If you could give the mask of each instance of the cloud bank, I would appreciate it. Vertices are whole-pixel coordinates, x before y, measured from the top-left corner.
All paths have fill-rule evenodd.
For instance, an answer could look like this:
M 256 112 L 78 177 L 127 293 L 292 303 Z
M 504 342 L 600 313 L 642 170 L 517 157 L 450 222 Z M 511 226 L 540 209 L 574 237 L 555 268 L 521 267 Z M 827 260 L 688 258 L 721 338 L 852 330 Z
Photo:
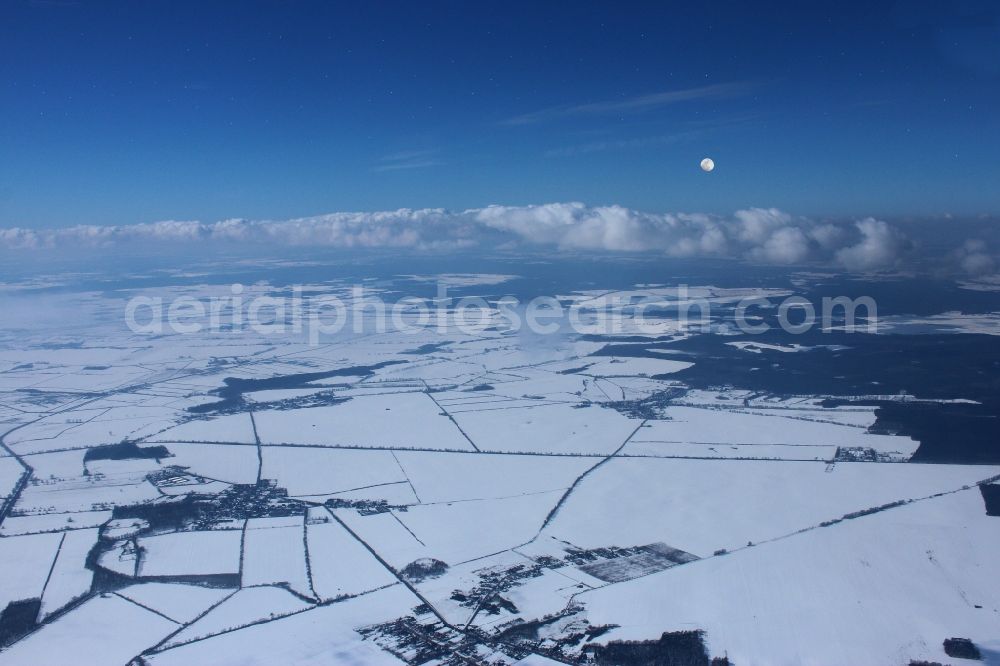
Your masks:
M 778 209 L 751 208 L 726 216 L 697 213 L 648 213 L 620 206 L 589 206 L 579 203 L 556 203 L 530 206 L 492 206 L 462 211 L 438 209 L 406 209 L 378 212 L 336 213 L 281 221 L 232 219 L 208 223 L 193 221 L 168 221 L 118 226 L 83 225 L 59 229 L 0 228 L 0 247 L 13 249 L 103 246 L 139 242 L 156 243 L 229 242 L 262 243 L 271 245 L 343 248 L 408 248 L 418 250 L 442 250 L 472 248 L 494 249 L 548 247 L 565 251 L 656 252 L 672 257 L 704 257 L 737 258 L 776 266 L 819 262 L 851 271 L 869 271 L 892 268 L 899 263 L 909 243 L 901 231 L 886 222 L 871 218 L 845 223 L 820 222 L 790 215 Z

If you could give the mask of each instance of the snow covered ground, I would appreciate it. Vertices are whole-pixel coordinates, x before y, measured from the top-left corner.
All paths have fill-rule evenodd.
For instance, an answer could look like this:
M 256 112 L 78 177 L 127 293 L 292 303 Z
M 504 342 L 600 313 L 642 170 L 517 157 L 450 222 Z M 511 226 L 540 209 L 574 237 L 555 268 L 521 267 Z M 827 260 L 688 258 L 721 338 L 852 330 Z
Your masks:
M 48 331 L 8 341 L 0 351 L 0 596 L 1 666 L 8 664 L 523 664 L 580 663 L 592 647 L 613 640 L 656 641 L 666 632 L 702 631 L 707 653 L 743 665 L 960 663 L 943 651 L 944 638 L 969 637 L 990 660 L 1000 653 L 999 518 L 987 515 L 980 485 L 996 481 L 1000 466 L 909 463 L 920 442 L 877 426 L 876 406 L 826 406 L 822 395 L 780 395 L 733 386 L 691 388 L 685 382 L 699 355 L 658 346 L 699 334 L 668 319 L 643 332 L 629 323 L 631 303 L 646 298 L 667 309 L 696 296 L 729 306 L 745 296 L 778 297 L 784 290 L 692 287 L 683 298 L 676 288 L 647 286 L 621 291 L 590 289 L 562 296 L 563 302 L 610 307 L 626 324 L 621 332 L 555 336 L 543 343 L 496 327 L 476 333 L 428 330 L 412 334 L 349 331 L 322 345 L 266 337 L 246 327 L 225 333 L 140 337 L 104 322 L 73 346 L 54 344 Z M 395 286 L 425 286 L 434 277 L 489 295 L 513 274 L 403 276 Z M 762 358 L 817 353 L 803 347 L 741 341 L 723 344 Z M 195 294 L 215 288 L 188 284 L 170 293 Z
M 989 649 L 998 649 L 996 618 L 1000 610 L 1000 579 L 994 554 L 1000 545 L 997 529 L 983 511 L 979 491 L 975 488 L 861 518 L 671 569 L 637 580 L 581 594 L 578 598 L 587 608 L 587 618 L 594 624 L 619 623 L 608 638 L 641 640 L 659 632 L 698 627 L 705 630 L 712 655 L 727 655 L 735 663 L 818 664 L 905 664 L 914 659 L 959 664 L 942 651 L 942 640 L 955 636 L 967 637 Z

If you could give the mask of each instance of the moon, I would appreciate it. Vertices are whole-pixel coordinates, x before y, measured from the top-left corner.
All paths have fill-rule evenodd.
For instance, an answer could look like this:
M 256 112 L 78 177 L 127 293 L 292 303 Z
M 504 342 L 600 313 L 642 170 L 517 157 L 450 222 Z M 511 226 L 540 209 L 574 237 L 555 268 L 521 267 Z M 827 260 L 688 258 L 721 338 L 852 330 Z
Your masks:
M 715 167 L 714 161 L 710 158 L 707 157 L 701 160 L 700 165 L 701 169 L 706 172 L 711 172 Z

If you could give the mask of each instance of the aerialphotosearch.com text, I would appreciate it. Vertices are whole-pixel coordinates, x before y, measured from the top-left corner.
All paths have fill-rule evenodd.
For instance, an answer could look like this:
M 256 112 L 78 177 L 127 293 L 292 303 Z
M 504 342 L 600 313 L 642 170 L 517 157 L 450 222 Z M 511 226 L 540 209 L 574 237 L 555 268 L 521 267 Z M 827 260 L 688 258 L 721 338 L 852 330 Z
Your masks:
M 125 304 L 125 323 L 133 333 L 155 335 L 235 332 L 249 330 L 262 335 L 297 335 L 316 345 L 339 333 L 393 333 L 412 334 L 430 329 L 442 334 L 455 331 L 474 335 L 489 330 L 509 332 L 529 331 L 538 335 L 565 333 L 612 335 L 666 335 L 672 332 L 726 330 L 748 334 L 762 334 L 777 327 L 789 334 L 803 334 L 819 327 L 821 331 L 876 332 L 878 304 L 870 297 L 825 297 L 817 304 L 801 296 L 756 295 L 737 301 L 692 295 L 685 284 L 669 290 L 669 294 L 637 298 L 625 292 L 593 297 L 569 297 L 539 296 L 523 301 L 512 295 L 486 299 L 480 296 L 452 297 L 446 285 L 439 283 L 435 297 L 406 296 L 387 303 L 376 291 L 359 285 L 318 294 L 300 287 L 255 292 L 235 283 L 223 294 L 203 298 L 136 295 Z

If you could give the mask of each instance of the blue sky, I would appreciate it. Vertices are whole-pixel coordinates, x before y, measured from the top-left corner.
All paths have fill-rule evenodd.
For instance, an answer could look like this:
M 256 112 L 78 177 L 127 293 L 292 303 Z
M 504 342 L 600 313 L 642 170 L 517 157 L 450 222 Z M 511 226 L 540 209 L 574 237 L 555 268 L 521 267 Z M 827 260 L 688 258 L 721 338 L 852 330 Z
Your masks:
M 1000 212 L 1000 13 L 993 3 L 766 2 L 758 3 L 541 3 L 83 2 L 7 0 L 0 9 L 0 227 L 44 227 L 237 217 L 278 219 L 336 211 L 431 207 L 462 208 L 571 201 L 595 205 L 618 204 L 642 210 L 723 213 L 758 205 L 810 216 L 881 216 L 992 215 Z M 714 157 L 718 169 L 708 176 L 697 169 L 702 156 Z

